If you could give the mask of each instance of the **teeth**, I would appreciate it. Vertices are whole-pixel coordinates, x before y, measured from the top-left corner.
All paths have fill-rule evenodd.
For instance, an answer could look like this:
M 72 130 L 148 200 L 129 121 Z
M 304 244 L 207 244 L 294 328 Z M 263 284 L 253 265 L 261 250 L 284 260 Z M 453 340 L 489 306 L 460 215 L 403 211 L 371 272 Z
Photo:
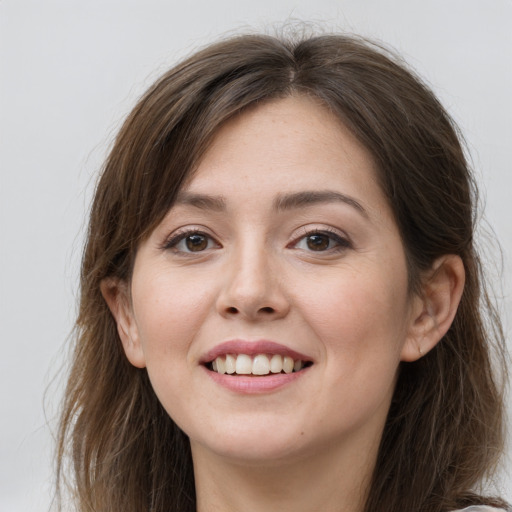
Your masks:
M 292 373 L 294 366 L 294 362 L 292 358 L 288 356 L 285 356 L 283 359 L 283 371 L 288 374 L 288 373 Z
M 225 357 L 221 356 L 217 357 L 212 363 L 212 370 L 218 373 L 223 374 L 256 375 L 267 375 L 271 373 L 275 374 L 283 372 L 288 374 L 294 372 L 300 371 L 304 366 L 303 360 L 298 360 L 294 361 L 293 358 L 276 354 L 269 356 L 265 354 L 258 354 L 252 358 L 246 354 L 240 354 L 236 355 L 228 354 Z
M 252 361 L 250 356 L 245 354 L 240 354 L 237 356 L 236 363 L 236 373 L 239 374 L 251 374 L 252 372 Z
M 268 357 L 265 355 L 258 355 L 253 358 L 252 364 L 252 373 L 255 375 L 265 375 L 269 374 L 270 370 L 270 365 Z
M 235 373 L 236 369 L 236 360 L 234 356 L 230 354 L 227 354 L 225 360 L 225 367 L 226 373 L 231 374 Z
M 217 358 L 216 360 L 217 372 L 221 374 L 224 374 L 225 372 L 225 360 L 221 358 Z
M 276 354 L 274 355 L 273 355 L 270 361 L 270 371 L 273 373 L 281 373 L 281 372 L 283 368 L 283 361 L 281 356 L 277 354 Z

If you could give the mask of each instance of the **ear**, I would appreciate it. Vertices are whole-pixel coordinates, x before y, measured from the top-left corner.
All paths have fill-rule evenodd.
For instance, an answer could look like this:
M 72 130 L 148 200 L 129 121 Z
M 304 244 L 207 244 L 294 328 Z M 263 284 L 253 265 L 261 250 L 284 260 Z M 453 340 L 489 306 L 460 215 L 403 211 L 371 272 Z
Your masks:
M 146 367 L 144 355 L 137 326 L 133 313 L 128 286 L 125 282 L 115 278 L 106 278 L 101 281 L 100 288 L 102 294 L 116 322 L 119 335 L 126 355 L 131 364 L 139 368 Z
M 421 295 L 416 295 L 413 300 L 412 313 L 408 336 L 402 350 L 401 361 L 413 362 L 420 358 L 433 348 L 439 342 L 449 329 L 455 316 L 463 291 L 465 279 L 465 272 L 463 263 L 460 257 L 456 255 L 446 255 L 436 260 L 424 280 Z

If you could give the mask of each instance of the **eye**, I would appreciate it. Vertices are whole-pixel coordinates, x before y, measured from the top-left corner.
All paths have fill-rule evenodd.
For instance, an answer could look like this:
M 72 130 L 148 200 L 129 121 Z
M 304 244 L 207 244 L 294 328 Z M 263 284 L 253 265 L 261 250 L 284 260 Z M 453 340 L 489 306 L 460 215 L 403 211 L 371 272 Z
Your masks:
M 202 232 L 193 230 L 194 231 L 189 231 L 181 232 L 173 236 L 164 246 L 165 249 L 170 249 L 178 253 L 199 253 L 215 247 L 219 247 L 219 244 L 210 236 Z
M 311 231 L 294 243 L 292 248 L 316 252 L 341 251 L 351 247 L 349 240 L 334 232 L 322 231 Z

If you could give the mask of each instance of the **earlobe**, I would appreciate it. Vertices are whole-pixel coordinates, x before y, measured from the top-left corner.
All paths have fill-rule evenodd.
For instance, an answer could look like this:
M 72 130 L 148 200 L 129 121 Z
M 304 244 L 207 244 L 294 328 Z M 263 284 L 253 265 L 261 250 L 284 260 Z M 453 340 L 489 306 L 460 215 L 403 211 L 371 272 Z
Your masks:
M 115 278 L 106 278 L 101 281 L 100 288 L 102 294 L 116 322 L 118 333 L 120 338 L 126 355 L 131 364 L 139 368 L 145 367 L 145 359 L 139 337 L 138 329 L 135 320 L 129 296 L 128 287 L 125 282 Z
M 401 361 L 413 362 L 420 358 L 433 348 L 442 338 L 451 326 L 462 296 L 465 279 L 465 272 L 463 263 L 460 257 L 456 255 L 446 255 L 437 259 L 429 272 L 425 277 L 422 289 L 422 294 L 414 297 L 413 311 L 408 336 L 402 350 Z

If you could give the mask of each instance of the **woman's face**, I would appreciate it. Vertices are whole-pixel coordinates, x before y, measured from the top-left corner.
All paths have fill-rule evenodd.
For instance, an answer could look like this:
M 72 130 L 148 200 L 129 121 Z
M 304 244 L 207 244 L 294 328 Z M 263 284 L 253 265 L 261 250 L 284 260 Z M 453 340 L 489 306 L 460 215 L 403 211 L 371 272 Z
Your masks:
M 295 97 L 266 103 L 229 121 L 218 133 L 190 182 L 181 192 L 174 206 L 137 252 L 131 285 L 131 303 L 126 308 L 126 334 L 123 339 L 128 358 L 137 366 L 146 366 L 155 392 L 170 416 L 190 437 L 194 457 L 202 452 L 248 461 L 279 460 L 350 446 L 359 449 L 379 441 L 393 391 L 398 367 L 405 347 L 413 342 L 410 334 L 416 299 L 410 298 L 403 245 L 387 201 L 378 185 L 372 157 L 334 116 L 312 99 Z

